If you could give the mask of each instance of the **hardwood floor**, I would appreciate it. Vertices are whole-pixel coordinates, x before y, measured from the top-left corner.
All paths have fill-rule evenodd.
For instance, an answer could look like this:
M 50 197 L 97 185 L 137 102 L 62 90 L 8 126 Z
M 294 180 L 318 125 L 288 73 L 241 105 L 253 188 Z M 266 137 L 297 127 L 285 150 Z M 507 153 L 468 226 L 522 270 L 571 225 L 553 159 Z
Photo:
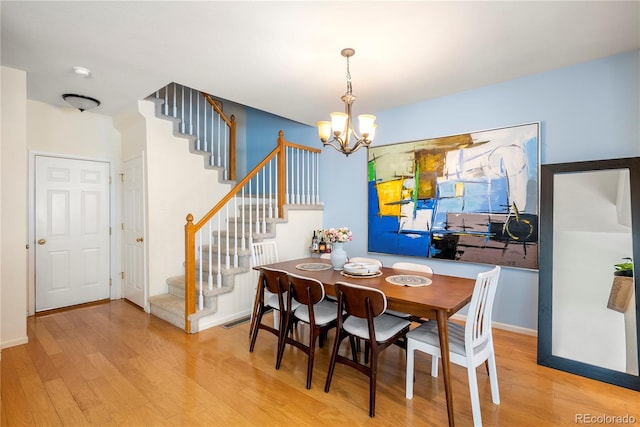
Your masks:
M 106 304 L 80 308 L 28 319 L 29 344 L 3 349 L 1 365 L 1 426 L 114 426 L 312 426 L 316 425 L 445 426 L 447 422 L 442 377 L 431 378 L 428 356 L 417 352 L 414 399 L 404 398 L 405 363 L 403 350 L 393 345 L 384 352 L 380 361 L 375 419 L 368 418 L 368 379 L 347 366 L 338 365 L 328 395 L 324 390 L 330 345 L 318 350 L 311 391 L 305 389 L 307 358 L 298 350 L 288 345 L 280 371 L 275 370 L 276 338 L 260 330 L 254 353 L 249 352 L 249 322 L 227 329 L 216 327 L 191 336 L 121 300 Z M 536 365 L 536 338 L 494 329 L 501 400 L 501 405 L 492 405 L 488 377 L 482 367 L 478 370 L 482 415 L 485 426 L 543 426 L 576 424 L 576 414 L 631 416 L 640 424 L 640 393 Z M 456 425 L 472 425 L 466 370 L 452 365 Z

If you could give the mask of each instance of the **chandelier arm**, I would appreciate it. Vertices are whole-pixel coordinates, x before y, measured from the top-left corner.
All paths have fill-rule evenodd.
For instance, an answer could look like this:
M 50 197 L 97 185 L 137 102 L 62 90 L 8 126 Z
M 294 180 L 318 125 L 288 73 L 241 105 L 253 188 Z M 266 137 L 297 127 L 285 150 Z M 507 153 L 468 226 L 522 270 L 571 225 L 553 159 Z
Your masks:
M 354 145 L 351 151 L 354 152 L 358 150 L 361 146 L 368 146 L 369 142 L 367 140 L 363 139 L 358 139 L 356 143 Z
M 334 139 L 331 140 L 326 142 L 323 142 L 323 146 L 330 146 L 336 150 L 337 151 L 344 153 L 345 148 L 339 141 L 334 138 Z M 335 142 L 339 142 L 340 144 L 341 145 L 336 145 Z

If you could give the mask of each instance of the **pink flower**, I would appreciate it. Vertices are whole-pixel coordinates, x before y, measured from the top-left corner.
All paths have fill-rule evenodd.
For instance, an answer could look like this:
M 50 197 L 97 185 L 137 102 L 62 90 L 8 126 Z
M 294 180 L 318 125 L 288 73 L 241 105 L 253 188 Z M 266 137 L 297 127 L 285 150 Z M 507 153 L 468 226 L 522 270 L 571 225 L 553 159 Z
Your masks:
M 331 243 L 352 241 L 352 234 L 350 230 L 346 227 L 341 227 L 336 229 L 337 228 L 324 229 L 323 232 L 325 240 Z

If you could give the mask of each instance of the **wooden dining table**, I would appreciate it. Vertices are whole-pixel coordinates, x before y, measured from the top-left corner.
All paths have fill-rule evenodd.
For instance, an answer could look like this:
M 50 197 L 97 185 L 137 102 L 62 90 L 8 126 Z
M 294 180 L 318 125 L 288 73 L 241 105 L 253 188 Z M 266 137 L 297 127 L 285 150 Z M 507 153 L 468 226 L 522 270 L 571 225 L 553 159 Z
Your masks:
M 373 277 L 354 277 L 346 276 L 333 268 L 321 270 L 300 270 L 307 264 L 325 263 L 330 265 L 330 261 L 313 257 L 309 257 L 270 264 L 266 266 L 291 273 L 317 279 L 325 285 L 325 293 L 335 296 L 334 287 L 335 282 L 343 282 L 354 283 L 379 289 L 386 295 L 389 309 L 404 312 L 420 318 L 436 319 L 438 327 L 449 425 L 454 427 L 454 415 L 450 371 L 448 327 L 448 318 L 470 303 L 476 279 L 465 278 L 397 269 L 389 267 L 382 267 L 380 275 Z M 431 283 L 425 286 L 406 286 L 389 283 L 386 278 L 397 275 L 421 276 L 430 279 Z

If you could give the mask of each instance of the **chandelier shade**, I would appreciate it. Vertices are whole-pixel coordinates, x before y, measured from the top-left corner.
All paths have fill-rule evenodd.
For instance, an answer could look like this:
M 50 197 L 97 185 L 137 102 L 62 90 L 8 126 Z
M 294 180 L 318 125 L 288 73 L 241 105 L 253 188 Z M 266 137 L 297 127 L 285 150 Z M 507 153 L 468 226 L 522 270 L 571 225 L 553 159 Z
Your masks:
M 357 117 L 359 134 L 355 132 L 352 114 L 352 105 L 356 98 L 352 93 L 352 88 L 351 77 L 349 67 L 349 58 L 355 54 L 355 50 L 351 48 L 346 48 L 341 51 L 341 55 L 347 58 L 347 91 L 341 98 L 345 106 L 345 112 L 334 112 L 330 114 L 331 121 L 317 121 L 318 135 L 324 146 L 328 145 L 348 156 L 362 147 L 368 147 L 375 137 L 376 117 L 370 114 L 362 114 Z M 353 145 L 351 145 L 351 139 L 354 139 Z

